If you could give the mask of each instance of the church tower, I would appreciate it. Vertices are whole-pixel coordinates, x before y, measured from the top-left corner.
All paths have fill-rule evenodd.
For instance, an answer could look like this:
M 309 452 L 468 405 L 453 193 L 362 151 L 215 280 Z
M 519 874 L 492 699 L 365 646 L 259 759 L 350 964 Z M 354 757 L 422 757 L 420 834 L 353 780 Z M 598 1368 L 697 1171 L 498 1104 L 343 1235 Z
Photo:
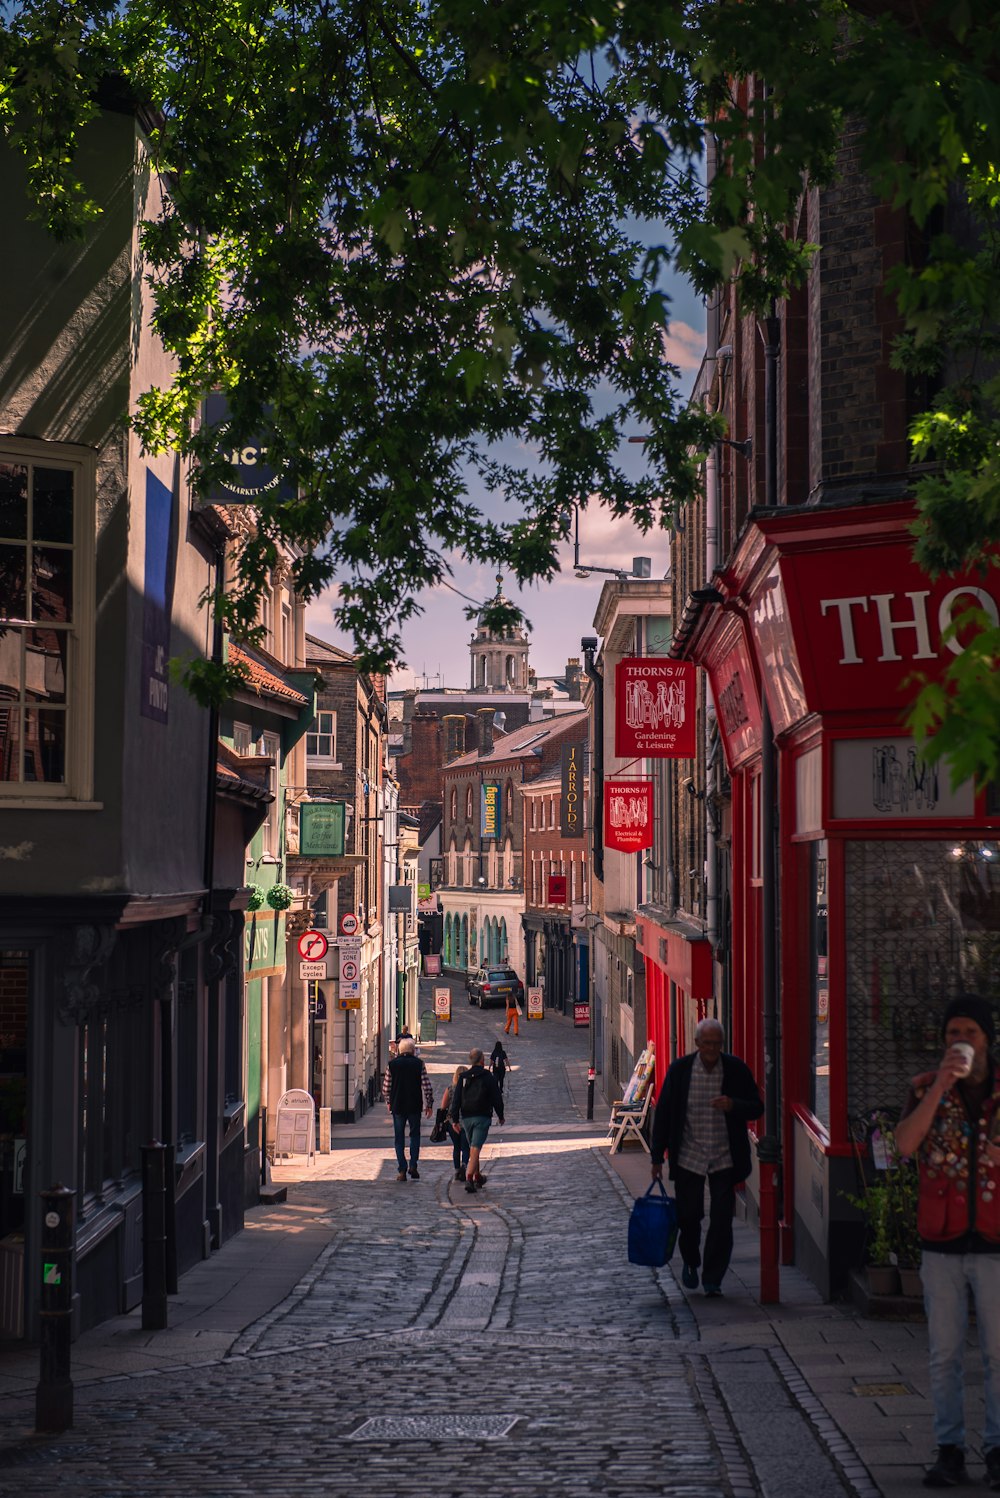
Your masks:
M 480 623 L 470 643 L 471 671 L 471 690 L 494 693 L 501 692 L 527 692 L 529 688 L 528 663 L 529 639 L 520 625 L 495 632 Z M 497 590 L 492 603 L 508 603 L 502 591 L 502 574 L 496 576 Z

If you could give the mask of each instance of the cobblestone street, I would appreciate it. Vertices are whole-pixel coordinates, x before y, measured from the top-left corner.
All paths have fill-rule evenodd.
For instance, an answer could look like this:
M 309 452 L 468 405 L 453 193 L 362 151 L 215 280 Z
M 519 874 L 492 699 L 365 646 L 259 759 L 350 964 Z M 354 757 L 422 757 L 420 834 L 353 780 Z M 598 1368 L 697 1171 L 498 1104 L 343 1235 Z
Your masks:
M 743 1335 L 725 1339 L 725 1302 L 707 1342 L 672 1273 L 629 1267 L 624 1246 L 630 1193 L 607 1157 L 603 1125 L 585 1123 L 580 1086 L 588 1037 L 552 1017 L 510 1038 L 506 1127 L 495 1126 L 484 1153 L 485 1191 L 471 1197 L 453 1177 L 450 1148 L 423 1144 L 420 1180 L 397 1183 L 390 1128 L 381 1104 L 356 1125 L 337 1127 L 333 1154 L 283 1165 L 275 1175 L 290 1182 L 289 1201 L 252 1217 L 246 1233 L 184 1279 L 168 1332 L 144 1333 L 136 1312 L 88 1335 L 74 1348 L 76 1425 L 58 1439 L 33 1436 L 33 1389 L 0 1359 L 4 1403 L 0 1493 L 126 1497 L 163 1494 L 368 1493 L 384 1498 L 547 1494 L 565 1498 L 808 1492 L 811 1498 L 878 1491 L 837 1429 L 820 1418 L 788 1357 Z M 470 1010 L 456 990 L 454 1020 L 438 1044 L 423 1048 L 438 1098 L 455 1062 L 476 1042 L 489 1052 L 503 1017 Z M 227 1259 L 265 1242 L 259 1267 L 218 1290 Z M 259 1285 L 269 1274 L 277 1287 L 262 1310 Z

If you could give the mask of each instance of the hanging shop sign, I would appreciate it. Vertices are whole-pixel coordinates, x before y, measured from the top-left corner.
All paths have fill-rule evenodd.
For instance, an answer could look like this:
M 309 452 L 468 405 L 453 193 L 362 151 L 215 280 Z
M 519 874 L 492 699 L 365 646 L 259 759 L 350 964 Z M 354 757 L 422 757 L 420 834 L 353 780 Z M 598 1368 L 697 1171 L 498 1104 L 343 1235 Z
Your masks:
M 561 760 L 560 830 L 563 837 L 583 837 L 583 745 L 563 745 Z
M 299 809 L 300 856 L 340 858 L 345 852 L 345 802 L 303 802 Z
M 689 758 L 695 755 L 696 704 L 695 667 L 692 662 L 647 658 L 625 658 L 616 666 L 615 754 L 623 758 Z
M 548 905 L 553 906 L 565 906 L 567 902 L 567 877 L 563 875 L 548 875 Z
M 495 782 L 483 782 L 481 789 L 481 834 L 482 838 L 499 839 L 501 832 L 501 785 Z
M 575 1002 L 573 1007 L 574 1015 L 574 1027 L 589 1027 L 590 1019 L 590 1007 L 588 1002 Z
M 631 853 L 643 851 L 654 845 L 654 795 L 652 782 L 637 780 L 606 780 L 604 788 L 604 840 L 606 849 Z
M 268 461 L 268 438 L 257 436 L 240 445 L 234 445 L 229 429 L 229 407 L 224 395 L 216 392 L 209 395 L 204 402 L 203 415 L 205 424 L 217 428 L 219 454 L 232 466 L 232 476 L 214 482 L 207 499 L 213 505 L 251 504 L 266 496 L 281 500 L 294 499 L 296 494 L 295 484 Z

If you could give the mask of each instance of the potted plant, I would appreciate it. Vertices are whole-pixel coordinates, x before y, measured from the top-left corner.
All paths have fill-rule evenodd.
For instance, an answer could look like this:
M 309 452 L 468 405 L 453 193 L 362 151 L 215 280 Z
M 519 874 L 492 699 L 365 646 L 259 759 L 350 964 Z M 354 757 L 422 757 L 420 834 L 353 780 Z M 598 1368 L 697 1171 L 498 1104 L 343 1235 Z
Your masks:
M 885 1128 L 888 1164 L 885 1174 L 885 1184 L 888 1195 L 894 1255 L 898 1267 L 902 1294 L 914 1298 L 922 1298 L 922 1285 L 919 1272 L 921 1250 L 917 1224 L 919 1177 L 915 1160 L 899 1155 L 891 1126 Z
M 275 883 L 267 892 L 266 898 L 269 906 L 276 911 L 286 910 L 291 904 L 294 897 L 294 891 L 285 883 Z
M 861 1212 L 866 1224 L 866 1272 L 869 1292 L 873 1295 L 891 1295 L 899 1292 L 899 1279 L 895 1256 L 891 1194 L 886 1182 L 880 1179 L 866 1185 L 862 1196 L 847 1196 L 847 1200 Z

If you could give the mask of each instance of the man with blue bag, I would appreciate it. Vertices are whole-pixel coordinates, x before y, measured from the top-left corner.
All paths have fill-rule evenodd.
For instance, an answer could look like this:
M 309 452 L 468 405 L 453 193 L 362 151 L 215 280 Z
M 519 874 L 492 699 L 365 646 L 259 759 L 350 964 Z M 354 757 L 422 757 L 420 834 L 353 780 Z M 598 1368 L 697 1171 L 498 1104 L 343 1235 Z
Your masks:
M 695 1051 L 672 1062 L 657 1099 L 652 1130 L 651 1155 L 653 1182 L 661 1181 L 665 1154 L 669 1157 L 669 1176 L 674 1184 L 684 1287 L 697 1288 L 701 1269 L 704 1294 L 717 1297 L 732 1254 L 735 1188 L 751 1174 L 751 1153 L 747 1124 L 763 1115 L 764 1106 L 751 1071 L 742 1060 L 723 1051 L 724 1031 L 717 1019 L 703 1019 L 695 1029 Z M 706 1177 L 710 1196 L 709 1224 L 702 1258 L 701 1227 L 704 1215 Z

